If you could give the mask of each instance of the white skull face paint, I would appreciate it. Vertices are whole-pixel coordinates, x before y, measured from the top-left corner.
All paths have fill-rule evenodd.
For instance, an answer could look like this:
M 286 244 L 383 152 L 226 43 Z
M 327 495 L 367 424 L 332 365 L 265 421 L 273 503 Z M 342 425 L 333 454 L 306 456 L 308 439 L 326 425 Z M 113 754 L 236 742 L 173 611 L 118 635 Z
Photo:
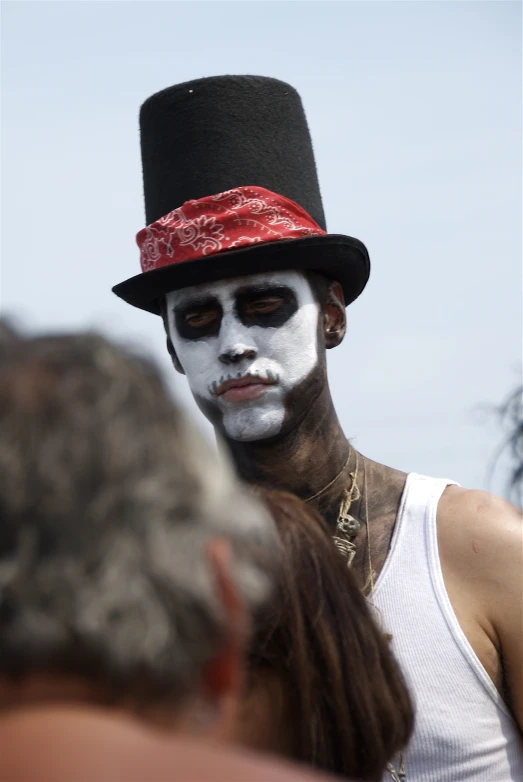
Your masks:
M 317 332 L 319 308 L 309 283 L 301 272 L 288 271 L 259 274 L 185 288 L 167 294 L 168 329 L 175 351 L 188 379 L 191 390 L 197 401 L 212 405 L 221 415 L 223 428 L 229 438 L 241 441 L 251 441 L 269 438 L 280 433 L 285 417 L 285 400 L 289 392 L 313 370 L 318 361 Z

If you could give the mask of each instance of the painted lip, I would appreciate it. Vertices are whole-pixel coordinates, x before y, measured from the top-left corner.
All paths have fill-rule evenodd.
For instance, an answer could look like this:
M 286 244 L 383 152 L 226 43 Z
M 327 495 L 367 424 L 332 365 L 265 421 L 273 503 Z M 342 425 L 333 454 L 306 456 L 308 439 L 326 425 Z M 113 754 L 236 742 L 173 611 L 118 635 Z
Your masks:
M 213 388 L 213 393 L 217 396 L 221 397 L 229 401 L 241 401 L 255 398 L 263 394 L 268 386 L 274 385 L 277 381 L 274 379 L 252 375 L 247 375 L 242 377 L 229 379 Z

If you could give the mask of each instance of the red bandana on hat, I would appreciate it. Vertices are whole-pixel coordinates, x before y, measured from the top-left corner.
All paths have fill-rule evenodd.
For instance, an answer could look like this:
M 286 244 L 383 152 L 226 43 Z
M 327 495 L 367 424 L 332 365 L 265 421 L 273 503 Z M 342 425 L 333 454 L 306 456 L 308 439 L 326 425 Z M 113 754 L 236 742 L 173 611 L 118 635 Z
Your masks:
M 239 187 L 220 194 L 186 202 L 181 206 L 140 231 L 136 238 L 140 251 L 140 264 L 143 272 L 255 244 L 314 236 L 327 235 L 304 209 L 291 200 L 260 187 Z

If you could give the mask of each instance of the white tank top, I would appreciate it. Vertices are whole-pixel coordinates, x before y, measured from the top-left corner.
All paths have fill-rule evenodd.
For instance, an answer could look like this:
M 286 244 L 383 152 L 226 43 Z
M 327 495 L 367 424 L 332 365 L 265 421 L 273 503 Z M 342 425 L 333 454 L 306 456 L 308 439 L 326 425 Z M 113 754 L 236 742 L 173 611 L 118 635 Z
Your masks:
M 407 478 L 389 554 L 375 587 L 375 605 L 382 614 L 384 629 L 393 635 L 392 648 L 405 674 L 416 707 L 416 722 L 413 736 L 405 757 L 406 782 L 523 782 L 523 741 L 513 718 L 461 629 L 450 603 L 444 584 L 438 552 L 436 518 L 438 503 L 445 487 L 454 482 L 429 478 L 412 473 Z

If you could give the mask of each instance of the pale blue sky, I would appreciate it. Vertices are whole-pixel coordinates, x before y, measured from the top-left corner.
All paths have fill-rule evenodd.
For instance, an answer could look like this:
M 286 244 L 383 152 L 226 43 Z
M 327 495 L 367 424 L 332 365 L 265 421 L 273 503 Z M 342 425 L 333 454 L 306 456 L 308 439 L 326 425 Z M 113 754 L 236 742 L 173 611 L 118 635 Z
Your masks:
M 139 272 L 135 235 L 144 222 L 137 115 L 141 101 L 157 90 L 188 79 L 227 73 L 248 73 L 272 76 L 291 82 L 302 94 L 313 138 L 329 230 L 358 237 L 368 245 L 372 262 L 371 280 L 363 296 L 348 309 L 349 327 L 345 344 L 329 354 L 332 393 L 346 432 L 366 455 L 399 468 L 452 478 L 466 485 L 502 490 L 502 469 L 489 484 L 488 466 L 502 435 L 493 417 L 484 412 L 501 401 L 521 379 L 522 328 L 521 243 L 521 4 L 516 2 L 323 2 L 2 2 L 2 250 L 0 288 L 2 309 L 34 329 L 95 327 L 144 347 L 158 358 L 186 401 L 190 401 L 184 382 L 169 367 L 160 320 L 125 305 L 110 292 L 111 285 Z

